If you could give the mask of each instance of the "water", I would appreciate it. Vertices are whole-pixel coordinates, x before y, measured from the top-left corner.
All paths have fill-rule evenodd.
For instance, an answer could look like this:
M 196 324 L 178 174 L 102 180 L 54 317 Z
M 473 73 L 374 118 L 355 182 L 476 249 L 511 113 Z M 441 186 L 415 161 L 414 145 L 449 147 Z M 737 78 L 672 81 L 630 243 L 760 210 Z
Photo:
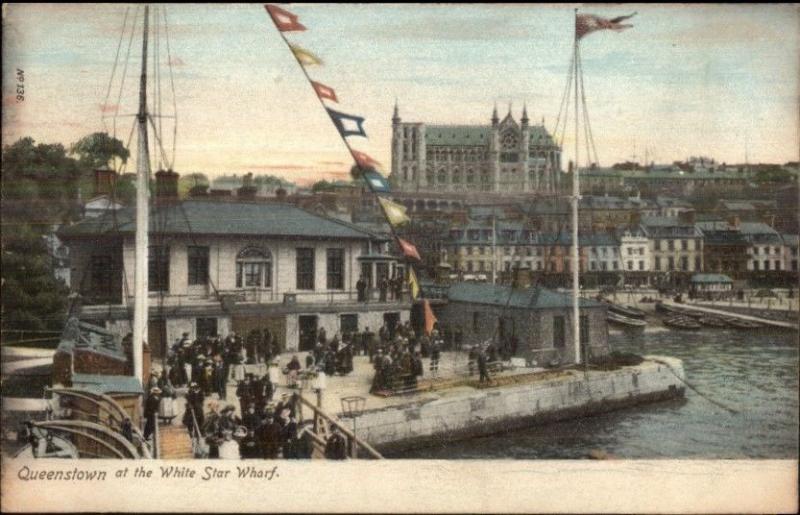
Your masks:
M 762 459 L 798 458 L 798 334 L 794 332 L 711 330 L 687 332 L 665 330 L 639 335 L 612 333 L 609 339 L 614 350 L 673 356 L 683 360 L 687 378 L 700 392 L 738 411 L 731 413 L 709 402 L 691 390 L 687 390 L 685 399 L 636 407 L 606 414 L 463 441 L 443 442 L 439 445 L 406 452 L 395 458 L 472 459 L 486 458 L 553 459 L 586 458 L 591 450 L 601 450 L 621 458 L 636 459 L 674 458 L 715 459 L 757 458 Z

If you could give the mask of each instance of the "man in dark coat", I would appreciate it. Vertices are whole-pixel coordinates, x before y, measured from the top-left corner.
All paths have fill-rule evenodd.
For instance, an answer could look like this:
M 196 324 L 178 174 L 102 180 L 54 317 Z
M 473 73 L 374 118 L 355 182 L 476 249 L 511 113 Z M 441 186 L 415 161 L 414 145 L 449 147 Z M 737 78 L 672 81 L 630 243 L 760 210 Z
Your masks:
M 146 399 L 144 407 L 144 415 L 146 422 L 144 432 L 144 439 L 148 440 L 155 430 L 156 420 L 161 399 L 161 391 L 157 386 L 150 389 L 150 394 Z
M 347 457 L 347 444 L 345 438 L 342 436 L 338 427 L 333 426 L 332 433 L 327 440 L 325 450 L 325 458 L 333 460 L 345 460 Z
M 357 298 L 358 302 L 366 302 L 367 298 L 366 297 L 367 282 L 366 284 L 363 274 L 359 279 L 356 284 L 357 292 Z
M 255 405 L 250 404 L 245 412 L 242 417 L 242 424 L 249 430 L 255 431 L 260 424 L 261 419 L 256 412 Z
M 478 352 L 477 360 L 480 377 L 479 379 L 480 383 L 489 382 L 490 378 L 488 374 L 488 359 L 487 355 L 484 351 Z
M 192 415 L 194 412 L 194 418 L 196 419 L 198 427 L 202 428 L 204 424 L 204 404 L 205 398 L 199 386 L 196 382 L 192 382 L 190 386 L 189 391 L 186 396 L 186 408 L 183 419 L 183 423 L 187 428 L 190 435 L 192 434 L 194 422 Z
M 387 302 L 387 295 L 389 284 L 388 286 L 388 281 L 386 277 L 381 277 L 379 284 L 379 291 L 380 299 L 379 297 L 380 302 Z
M 273 419 L 273 413 L 268 410 L 265 414 L 264 420 L 257 433 L 257 439 L 260 445 L 261 455 L 263 459 L 277 459 L 281 445 L 281 425 Z
M 261 450 L 254 430 L 248 430 L 247 434 L 240 443 L 240 455 L 241 459 L 257 459 L 261 458 Z

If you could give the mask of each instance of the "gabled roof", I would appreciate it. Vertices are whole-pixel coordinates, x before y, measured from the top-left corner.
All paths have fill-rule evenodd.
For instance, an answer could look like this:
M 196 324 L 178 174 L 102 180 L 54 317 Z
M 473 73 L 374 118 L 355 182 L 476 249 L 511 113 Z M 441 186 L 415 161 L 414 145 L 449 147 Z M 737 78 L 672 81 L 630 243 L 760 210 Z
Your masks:
M 726 275 L 720 274 L 708 274 L 702 273 L 700 274 L 694 274 L 691 278 L 691 283 L 732 283 L 731 278 Z
M 448 298 L 450 302 L 463 302 L 467 303 L 510 307 L 528 309 L 571 308 L 572 304 L 572 299 L 570 295 L 560 293 L 540 287 L 533 287 L 526 289 L 513 289 L 508 286 L 495 285 L 486 283 L 475 283 L 463 282 L 453 284 L 449 287 Z M 591 299 L 581 298 L 579 306 L 584 307 L 600 307 L 604 305 Z
M 376 237 L 373 233 L 349 223 L 313 213 L 291 205 L 271 202 L 220 201 L 192 199 L 155 207 L 151 206 L 149 219 L 150 231 L 168 234 L 243 236 L 262 236 L 321 239 L 370 239 Z M 109 214 L 93 219 L 82 220 L 74 225 L 62 228 L 58 237 L 67 238 L 127 235 L 135 233 L 135 208 L 124 208 L 114 215 Z

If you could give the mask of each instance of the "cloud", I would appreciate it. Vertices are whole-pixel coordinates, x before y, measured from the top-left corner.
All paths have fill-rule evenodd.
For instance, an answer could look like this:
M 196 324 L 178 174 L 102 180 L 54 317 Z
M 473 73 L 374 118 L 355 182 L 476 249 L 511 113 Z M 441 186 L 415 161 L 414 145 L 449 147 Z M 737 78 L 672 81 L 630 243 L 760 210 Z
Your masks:
M 318 161 L 317 163 L 321 165 L 346 166 L 348 164 L 347 163 L 339 161 Z
M 264 170 L 306 170 L 310 167 L 305 166 L 290 164 L 266 165 L 252 164 L 242 166 L 243 169 Z
M 118 104 L 109 104 L 100 103 L 98 106 L 101 113 L 116 113 L 119 107 Z

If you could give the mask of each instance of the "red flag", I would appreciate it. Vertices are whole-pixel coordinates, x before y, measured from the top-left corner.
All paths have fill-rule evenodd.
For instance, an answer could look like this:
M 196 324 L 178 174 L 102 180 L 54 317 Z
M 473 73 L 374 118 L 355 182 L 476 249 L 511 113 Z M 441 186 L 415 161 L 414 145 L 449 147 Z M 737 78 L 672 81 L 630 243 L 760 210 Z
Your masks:
M 319 98 L 329 99 L 330 100 L 338 103 L 338 99 L 334 90 L 326 85 L 314 81 L 310 81 L 315 91 Z
M 431 335 L 435 323 L 438 321 L 433 313 L 429 303 L 427 299 L 423 299 L 423 303 L 424 317 L 425 331 L 427 335 Z
M 380 163 L 370 156 L 364 153 L 359 151 L 353 150 L 352 154 L 355 160 L 359 167 L 364 168 L 380 168 Z
M 576 15 L 575 35 L 576 39 L 580 39 L 585 36 L 593 32 L 601 30 L 609 30 L 620 31 L 634 26 L 627 24 L 622 24 L 621 22 L 630 18 L 636 14 L 635 11 L 633 14 L 610 19 L 603 18 L 598 16 L 587 14 L 580 14 Z
M 306 30 L 306 27 L 299 23 L 297 15 L 295 15 L 277 6 L 270 4 L 265 4 L 265 8 L 271 17 L 278 30 L 282 32 L 293 31 L 302 31 Z
M 415 246 L 409 242 L 403 239 L 398 237 L 397 239 L 403 253 L 405 257 L 413 258 L 421 261 L 421 258 Z

